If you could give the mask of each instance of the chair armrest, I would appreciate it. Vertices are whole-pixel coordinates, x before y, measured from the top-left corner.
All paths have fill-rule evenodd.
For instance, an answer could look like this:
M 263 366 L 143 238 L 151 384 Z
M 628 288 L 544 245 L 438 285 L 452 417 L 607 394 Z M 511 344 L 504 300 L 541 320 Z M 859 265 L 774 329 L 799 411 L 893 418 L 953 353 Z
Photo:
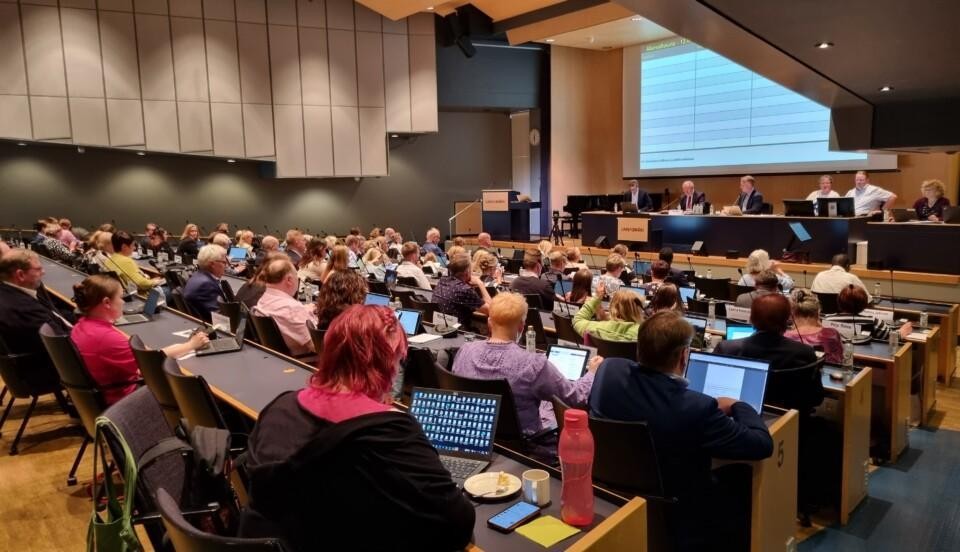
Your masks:
M 217 513 L 221 507 L 219 503 L 208 503 L 205 507 L 189 509 L 181 512 L 184 517 L 187 518 L 202 515 L 209 515 Z M 145 514 L 133 516 L 131 521 L 132 525 L 161 522 L 162 520 L 160 513 L 157 511 Z

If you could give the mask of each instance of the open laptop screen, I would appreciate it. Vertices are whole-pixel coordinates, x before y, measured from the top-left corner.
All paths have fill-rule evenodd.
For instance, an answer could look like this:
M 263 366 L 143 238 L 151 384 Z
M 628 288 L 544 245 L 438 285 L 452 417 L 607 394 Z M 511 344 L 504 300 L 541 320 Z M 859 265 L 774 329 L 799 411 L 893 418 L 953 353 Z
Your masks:
M 696 288 L 692 287 L 680 286 L 678 289 L 681 299 L 685 304 L 690 299 L 695 298 Z
M 379 294 L 373 293 L 367 293 L 364 304 L 367 305 L 374 305 L 389 306 L 390 301 L 390 297 L 386 295 Z
M 728 322 L 726 328 L 726 334 L 725 338 L 728 340 L 734 340 L 749 337 L 755 333 L 755 329 L 750 325 L 739 325 Z
M 561 280 L 556 281 L 554 288 L 555 293 L 561 297 L 568 293 L 572 291 L 573 284 L 572 280 Z
M 499 411 L 500 397 L 495 395 L 462 392 L 423 388 L 414 388 L 411 394 L 410 413 L 418 420 L 431 444 L 442 453 L 464 453 L 468 456 L 487 458 L 492 454 L 496 423 Z
M 691 389 L 713 397 L 729 397 L 748 403 L 760 414 L 768 376 L 769 364 L 764 361 L 699 352 L 691 352 L 689 358 L 685 375 Z
M 242 247 L 230 247 L 228 256 L 230 261 L 235 263 L 240 262 L 246 259 L 248 255 L 248 251 Z
M 396 310 L 396 315 L 407 336 L 416 335 L 418 331 L 422 314 L 420 311 L 404 309 Z

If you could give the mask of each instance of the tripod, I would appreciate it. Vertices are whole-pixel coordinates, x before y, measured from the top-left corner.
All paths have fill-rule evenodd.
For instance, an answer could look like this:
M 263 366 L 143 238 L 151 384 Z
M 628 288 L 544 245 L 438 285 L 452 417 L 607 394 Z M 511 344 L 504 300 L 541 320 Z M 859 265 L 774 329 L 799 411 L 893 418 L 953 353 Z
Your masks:
M 550 236 L 553 240 L 555 245 L 564 245 L 562 234 L 559 224 L 560 216 L 558 211 L 553 211 L 552 216 L 553 221 L 553 225 L 551 229 Z

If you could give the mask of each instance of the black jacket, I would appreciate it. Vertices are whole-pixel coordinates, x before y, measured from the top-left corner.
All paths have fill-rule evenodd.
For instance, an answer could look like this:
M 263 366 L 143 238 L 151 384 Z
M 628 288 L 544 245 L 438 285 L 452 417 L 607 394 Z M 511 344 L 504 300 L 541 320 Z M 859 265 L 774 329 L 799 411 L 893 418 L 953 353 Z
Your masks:
M 300 407 L 296 392 L 287 392 L 279 396 L 263 410 L 248 442 L 248 451 L 243 461 L 249 478 L 250 506 L 261 518 L 255 523 L 243 522 L 243 536 L 282 536 L 299 551 L 330 550 L 460 550 L 470 542 L 475 520 L 474 508 L 455 485 L 416 421 L 407 413 L 387 412 L 362 415 L 339 423 L 319 419 Z
M 555 295 L 554 287 L 549 281 L 533 276 L 519 276 L 512 281 L 510 285 L 510 290 L 526 295 L 539 295 L 542 310 L 552 311 L 554 305 Z
M 638 198 L 636 205 L 639 211 L 649 211 L 653 210 L 653 203 L 652 199 L 648 193 L 642 189 L 638 191 Z M 632 193 L 628 189 L 623 196 L 623 203 L 633 203 Z
M 750 195 L 749 199 L 747 199 L 746 209 L 742 209 L 743 214 L 759 214 L 761 213 L 764 200 L 763 195 L 757 190 L 753 190 Z M 740 193 L 736 202 L 737 206 L 742 208 L 745 197 L 745 194 Z
M 12 354 L 36 354 L 38 371 L 36 383 L 59 379 L 39 335 L 39 330 L 43 324 L 48 323 L 60 332 L 66 333 L 70 330 L 54 313 L 58 314 L 72 323 L 75 318 L 70 310 L 59 308 L 54 302 L 44 287 L 39 288 L 36 300 L 25 292 L 4 283 L 0 283 L 0 336 Z
M 199 241 L 188 238 L 180 242 L 176 254 L 182 257 L 187 256 L 194 259 L 198 256 L 200 245 Z

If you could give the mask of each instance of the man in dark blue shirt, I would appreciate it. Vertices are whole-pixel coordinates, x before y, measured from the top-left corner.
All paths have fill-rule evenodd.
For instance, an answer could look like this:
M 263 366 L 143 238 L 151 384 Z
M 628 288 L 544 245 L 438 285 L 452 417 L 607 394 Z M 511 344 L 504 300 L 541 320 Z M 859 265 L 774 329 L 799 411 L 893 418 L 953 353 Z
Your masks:
M 199 250 L 197 261 L 199 269 L 189 279 L 183 289 L 183 297 L 193 310 L 205 321 L 210 323 L 211 313 L 219 310 L 219 301 L 222 297 L 222 290 L 220 283 L 228 265 L 226 250 L 218 245 L 210 244 L 203 247 Z
M 489 311 L 490 296 L 483 283 L 477 276 L 472 276 L 469 257 L 459 256 L 447 265 L 448 275 L 441 278 L 432 294 L 432 301 L 436 303 L 439 312 L 456 316 L 461 324 L 468 324 L 472 317 L 472 312 L 477 311 L 485 314 Z
M 737 542 L 747 538 L 750 520 L 749 497 L 749 477 L 733 471 L 738 483 L 732 486 L 721 480 L 725 474 L 710 471 L 713 458 L 736 460 L 757 460 L 769 457 L 773 450 L 773 442 L 762 418 L 750 405 L 730 398 L 717 399 L 689 389 L 683 374 L 694 332 L 691 326 L 676 312 L 663 311 L 649 318 L 638 331 L 638 363 L 620 358 L 608 358 L 598 369 L 589 400 L 590 414 L 595 417 L 623 421 L 646 421 L 652 435 L 666 494 L 678 498 L 678 505 L 667 512 L 667 523 L 681 550 L 741 550 Z M 735 496 L 729 496 L 724 490 L 725 486 L 736 489 Z

